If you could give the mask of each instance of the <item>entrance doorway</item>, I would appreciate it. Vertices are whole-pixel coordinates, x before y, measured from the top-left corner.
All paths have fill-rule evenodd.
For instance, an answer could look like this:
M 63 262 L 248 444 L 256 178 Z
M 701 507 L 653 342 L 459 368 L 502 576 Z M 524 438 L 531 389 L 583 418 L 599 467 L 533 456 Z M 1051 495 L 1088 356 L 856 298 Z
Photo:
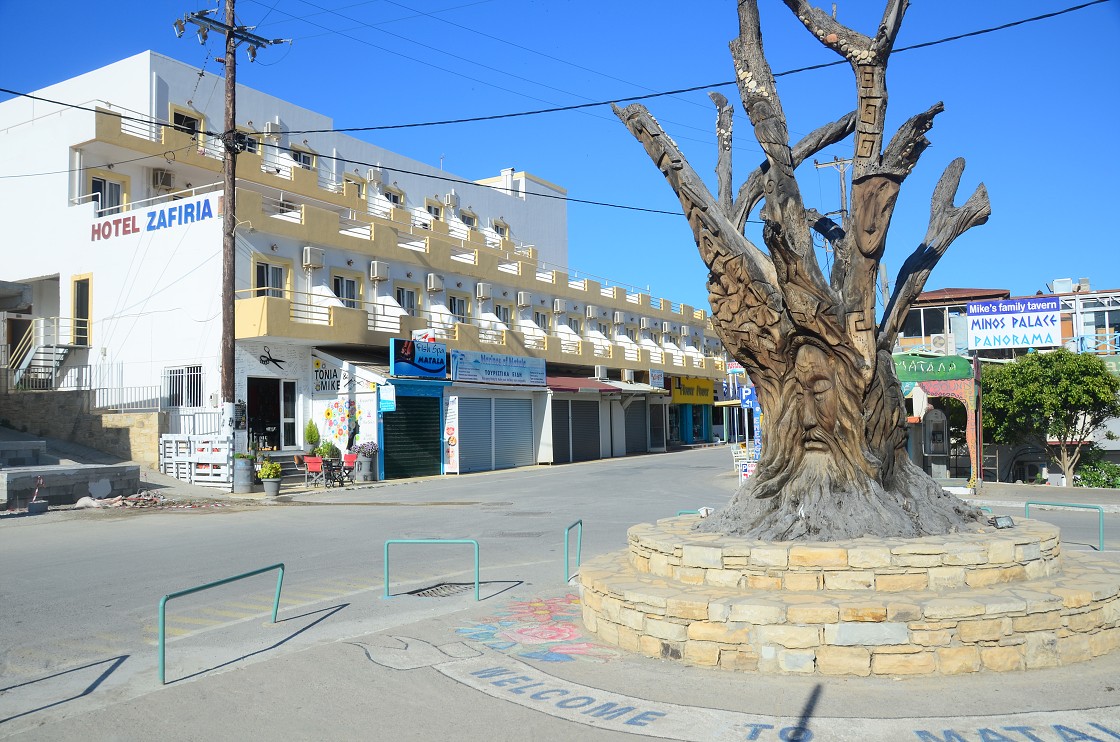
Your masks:
M 292 448 L 298 445 L 296 434 L 296 394 L 295 381 L 249 377 L 247 381 L 247 428 L 250 447 L 265 451 Z

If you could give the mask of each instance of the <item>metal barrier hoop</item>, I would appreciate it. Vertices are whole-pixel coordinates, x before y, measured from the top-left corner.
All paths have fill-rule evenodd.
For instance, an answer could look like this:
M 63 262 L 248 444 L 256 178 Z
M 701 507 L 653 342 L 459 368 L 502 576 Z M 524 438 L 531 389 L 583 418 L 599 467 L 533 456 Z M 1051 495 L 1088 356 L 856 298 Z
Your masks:
M 276 623 L 285 567 L 284 563 L 278 563 L 273 565 L 195 587 L 167 594 L 160 601 L 158 611 L 158 671 L 161 684 L 166 684 L 165 675 L 165 624 L 166 604 L 172 599 L 195 593 L 274 570 L 279 570 L 277 585 L 272 615 L 272 622 Z
M 480 601 L 479 558 L 479 543 L 473 539 L 391 539 L 384 542 L 384 598 L 390 598 L 389 587 L 389 545 L 394 543 L 401 544 L 472 544 L 474 548 L 474 577 L 475 597 L 476 601 Z
M 1035 501 L 1029 501 L 1025 503 L 1025 512 L 1024 517 L 1029 518 L 1029 509 L 1031 505 L 1085 509 L 1093 509 L 1098 511 L 1098 552 L 1104 552 L 1104 512 L 1103 507 L 1095 505 L 1051 502 Z
M 583 524 L 581 519 L 569 525 L 565 530 L 564 537 L 564 550 L 565 584 L 572 578 L 569 569 L 569 552 L 570 532 L 573 528 L 577 528 L 576 565 L 578 569 L 581 563 L 582 538 Z

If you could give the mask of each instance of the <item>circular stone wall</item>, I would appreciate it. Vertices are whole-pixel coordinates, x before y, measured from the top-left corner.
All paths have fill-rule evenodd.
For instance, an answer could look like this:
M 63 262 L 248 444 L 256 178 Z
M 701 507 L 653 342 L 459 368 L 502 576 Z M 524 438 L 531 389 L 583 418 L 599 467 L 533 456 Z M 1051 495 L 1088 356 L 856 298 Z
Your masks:
M 841 675 L 950 674 L 1048 667 L 1087 660 L 1120 648 L 1120 566 L 1085 551 L 1061 554 L 1057 527 L 1036 521 L 1020 520 L 1013 529 L 915 539 L 863 539 L 823 543 L 771 543 L 692 531 L 696 516 L 636 525 L 629 530 L 629 549 L 586 561 L 580 568 L 585 623 L 603 642 L 655 657 L 678 659 L 694 664 L 760 672 Z

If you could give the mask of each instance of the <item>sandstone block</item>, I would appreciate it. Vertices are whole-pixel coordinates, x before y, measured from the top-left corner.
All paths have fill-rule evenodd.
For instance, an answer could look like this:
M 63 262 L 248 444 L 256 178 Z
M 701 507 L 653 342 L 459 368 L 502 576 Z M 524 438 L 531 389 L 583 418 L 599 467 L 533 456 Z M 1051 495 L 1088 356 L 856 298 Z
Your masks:
M 779 547 L 756 547 L 751 550 L 750 557 L 752 565 L 763 567 L 786 567 L 788 563 L 788 552 L 785 548 Z
M 929 585 L 929 589 L 934 590 L 941 590 L 950 589 L 963 586 L 965 583 L 965 571 L 963 567 L 931 567 L 928 571 Z
M 656 658 L 661 656 L 661 641 L 655 637 L 648 635 L 639 635 L 639 651 L 645 655 Z
M 815 655 L 813 651 L 800 649 L 784 649 L 778 652 L 778 666 L 783 672 L 808 674 L 813 672 Z
M 602 608 L 602 596 L 600 593 L 593 591 L 584 591 L 581 596 L 581 600 L 584 606 L 590 608 L 595 611 L 600 611 Z
M 914 654 L 885 654 L 877 653 L 872 657 L 871 670 L 875 675 L 916 675 L 933 673 L 937 668 L 937 661 L 934 652 L 921 652 Z
M 1092 592 L 1088 590 L 1076 588 L 1063 588 L 1059 587 L 1052 590 L 1055 595 L 1061 597 L 1063 604 L 1066 608 L 1077 608 L 1089 605 L 1092 601 Z
M 941 554 L 896 554 L 894 557 L 894 565 L 901 567 L 918 567 L 925 568 L 941 566 Z
M 758 644 L 776 644 L 790 649 L 815 647 L 820 644 L 820 629 L 815 626 L 803 626 L 774 625 L 757 627 Z
M 721 587 L 737 587 L 742 579 L 742 574 L 737 571 L 726 569 L 708 569 L 705 573 L 705 582 L 708 584 Z
M 990 563 L 997 564 L 1005 564 L 1014 560 L 1015 556 L 1015 549 L 1016 545 L 1013 541 L 1001 540 L 989 542 L 988 547 L 988 559 Z
M 731 601 L 725 600 L 711 600 L 708 604 L 708 620 L 715 622 L 726 622 L 729 618 Z
M 785 610 L 783 605 L 775 603 L 751 602 L 753 603 L 732 603 L 730 607 L 729 620 L 761 625 L 783 623 Z
M 722 568 L 722 562 L 723 556 L 722 549 L 712 547 L 691 545 L 685 544 L 682 550 L 682 566 L 689 567 L 716 568 Z
M 1068 617 L 1067 624 L 1072 631 L 1079 632 L 1088 632 L 1098 628 L 1102 625 L 1103 612 L 1099 609 L 1095 609 L 1084 613 L 1073 614 Z
M 692 663 L 705 666 L 715 666 L 719 663 L 721 650 L 718 645 L 712 642 L 696 641 L 687 641 L 684 646 L 684 651 L 683 658 Z
M 758 653 L 721 649 L 719 663 L 721 667 L 729 670 L 748 671 L 754 671 L 758 669 L 759 659 Z
M 646 573 L 650 572 L 650 560 L 636 555 L 631 555 L 631 562 L 635 569 L 640 572 Z
M 975 672 L 979 671 L 981 667 L 981 661 L 979 648 L 973 646 L 969 647 L 945 647 L 935 650 L 941 674 L 952 675 Z
M 1067 637 L 1058 639 L 1058 648 L 1062 664 L 1068 664 L 1085 661 L 1091 658 L 1092 654 L 1088 636 L 1078 634 Z
M 892 622 L 909 621 L 916 621 L 922 617 L 922 607 L 916 604 L 902 603 L 896 603 L 892 602 L 887 604 L 887 620 Z
M 1023 655 L 1019 648 L 1014 646 L 997 646 L 993 647 L 980 647 L 982 665 L 987 669 L 999 672 L 1004 672 L 1023 669 L 1024 665 Z
M 1041 548 L 1038 542 L 1017 545 L 1015 551 L 1015 561 L 1024 562 L 1040 559 L 1041 555 Z
M 652 553 L 649 559 L 649 571 L 655 574 L 664 575 L 671 574 L 670 569 L 668 555 L 661 553 Z
M 870 572 L 854 571 L 842 571 L 834 572 L 830 571 L 824 573 L 824 581 L 826 589 L 833 590 L 869 590 L 874 588 L 874 574 Z
M 968 571 L 965 576 L 966 585 L 970 587 L 987 587 L 999 583 L 1003 572 L 1002 568 L 988 568 L 984 569 L 977 569 Z
M 689 585 L 699 585 L 704 584 L 706 572 L 704 568 L 682 566 L 674 569 L 674 579 Z
M 1061 659 L 1058 647 L 1058 640 L 1055 634 L 1047 632 L 1036 632 L 1026 635 L 1023 652 L 1025 666 L 1030 669 L 1050 667 L 1055 667 L 1061 665 Z
M 1115 651 L 1120 647 L 1120 629 L 1116 628 L 1110 628 L 1092 635 L 1089 638 L 1091 654 L 1095 657 Z
M 909 634 L 906 624 L 885 622 L 872 623 L 858 622 L 843 622 L 825 626 L 825 644 L 847 646 L 875 646 L 905 644 L 909 642 Z
M 682 624 L 673 623 L 654 618 L 647 618 L 645 622 L 644 631 L 650 635 L 659 639 L 676 642 L 684 642 L 687 638 L 687 627 Z
M 822 646 L 816 650 L 816 662 L 819 672 L 826 675 L 845 675 L 868 676 L 870 672 L 871 653 L 866 648 L 858 647 Z
M 952 640 L 952 633 L 947 630 L 939 630 L 935 631 L 911 631 L 911 640 L 914 644 L 922 646 L 931 647 L 936 646 L 941 647 L 948 646 Z
M 979 565 L 988 563 L 988 553 L 986 549 L 977 546 L 957 551 L 951 551 L 945 555 L 943 562 L 946 566 L 967 565 Z
M 766 575 L 758 575 L 752 574 L 746 576 L 746 581 L 748 588 L 755 590 L 777 591 L 782 589 L 782 579 L 779 577 L 774 577 Z
M 794 546 L 789 548 L 789 566 L 832 568 L 842 568 L 848 566 L 846 549 L 834 547 L 804 546 Z
M 618 645 L 618 625 L 601 619 L 597 619 L 596 634 L 603 642 L 613 645 Z
M 865 569 L 885 568 L 891 566 L 891 550 L 886 547 L 853 547 L 848 550 L 848 566 Z
M 585 604 L 582 609 L 582 617 L 584 625 L 589 632 L 595 633 L 597 624 L 597 613 Z
M 787 572 L 784 577 L 783 588 L 788 591 L 815 591 L 820 590 L 822 579 L 821 573 L 817 572 Z
M 997 618 L 998 619 L 964 620 L 958 624 L 958 635 L 961 641 L 970 644 L 982 641 L 996 641 L 1011 631 L 1011 623 L 1009 619 Z
M 895 592 L 915 590 L 925 590 L 928 586 L 928 574 L 924 571 L 915 573 L 889 574 L 877 575 L 875 579 L 875 590 L 889 592 Z
M 708 619 L 708 601 L 702 597 L 683 597 L 669 598 L 666 602 L 666 615 L 686 619 Z
M 984 613 L 984 606 L 978 602 L 961 598 L 941 598 L 927 601 L 924 606 L 923 612 L 925 617 L 933 620 L 959 618 L 981 615 Z
M 627 627 L 619 626 L 617 630 L 617 646 L 627 651 L 636 652 L 640 651 L 640 644 L 639 640 L 640 634 L 636 631 Z
M 687 640 L 694 641 L 718 642 L 726 644 L 749 644 L 749 627 L 740 624 L 716 623 L 705 621 L 697 621 L 690 624 L 687 628 Z
M 870 603 L 863 604 L 843 604 L 839 606 L 839 621 L 870 622 L 879 622 L 886 621 L 887 617 L 887 610 L 886 605 Z
M 787 622 L 795 624 L 815 624 L 836 623 L 839 618 L 839 610 L 837 606 L 828 604 L 804 604 L 802 605 L 788 605 L 787 610 Z

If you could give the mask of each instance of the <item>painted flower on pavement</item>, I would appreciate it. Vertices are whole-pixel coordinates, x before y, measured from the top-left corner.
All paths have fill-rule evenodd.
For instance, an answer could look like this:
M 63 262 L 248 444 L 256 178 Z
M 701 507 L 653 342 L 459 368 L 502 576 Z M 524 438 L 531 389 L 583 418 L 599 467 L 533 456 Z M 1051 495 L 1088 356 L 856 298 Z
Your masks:
M 556 598 L 537 598 L 527 601 L 514 601 L 504 609 L 472 626 L 455 630 L 467 639 L 481 643 L 489 648 L 526 658 L 549 662 L 568 662 L 580 658 L 591 661 L 602 662 L 619 657 L 619 653 L 609 648 L 581 640 L 585 636 L 577 622 L 581 612 L 578 595 L 569 594 Z

